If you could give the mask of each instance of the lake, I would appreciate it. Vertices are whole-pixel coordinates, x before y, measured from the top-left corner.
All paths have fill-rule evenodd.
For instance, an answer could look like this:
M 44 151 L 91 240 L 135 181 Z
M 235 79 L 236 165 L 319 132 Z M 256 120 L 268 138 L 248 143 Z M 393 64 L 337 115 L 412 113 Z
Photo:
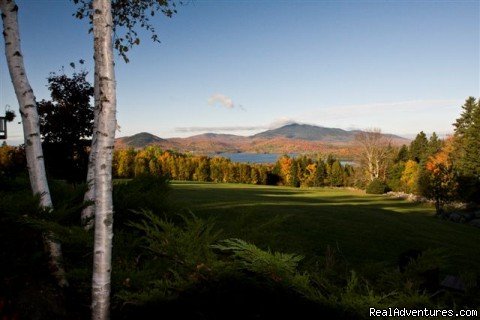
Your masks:
M 244 163 L 262 164 L 275 163 L 280 157 L 285 154 L 279 154 L 271 153 L 273 154 L 253 153 L 221 153 L 213 155 L 228 158 L 233 162 Z M 342 165 L 348 164 L 353 166 L 354 162 L 352 161 L 344 161 L 340 161 Z M 289 156 L 294 158 L 300 154 L 294 153 L 290 153 Z
M 247 163 L 256 163 L 263 164 L 270 163 L 274 163 L 284 154 L 274 154 L 252 153 L 221 153 L 214 156 L 221 156 L 219 157 L 229 158 L 232 162 Z M 299 154 L 292 153 L 287 155 L 291 157 L 295 157 Z

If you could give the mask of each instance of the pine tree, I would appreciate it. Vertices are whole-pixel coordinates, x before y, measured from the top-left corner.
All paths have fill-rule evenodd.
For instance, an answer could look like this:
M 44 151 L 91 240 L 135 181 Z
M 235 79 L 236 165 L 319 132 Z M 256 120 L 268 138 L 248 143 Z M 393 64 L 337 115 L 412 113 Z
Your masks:
M 453 125 L 455 126 L 455 136 L 463 136 L 470 127 L 474 121 L 474 111 L 478 106 L 473 96 L 469 96 L 471 97 L 467 98 L 463 106 L 462 107 L 463 111 L 460 117 L 456 121 Z
M 326 175 L 326 165 L 324 161 L 320 159 L 321 160 L 318 160 L 316 168 L 316 173 L 313 185 L 317 187 L 323 186 L 325 185 Z
M 409 158 L 409 151 L 407 146 L 406 145 L 402 145 L 402 146 L 399 150 L 395 159 L 395 162 L 402 162 L 400 161 L 406 162 Z
M 463 107 L 464 111 L 461 116 L 454 125 L 456 127 L 455 134 L 455 145 L 458 159 L 457 163 L 457 167 L 463 175 L 479 177 L 480 175 L 480 98 L 476 104 L 474 97 L 469 97 L 466 101 Z
M 434 155 L 440 151 L 443 143 L 441 139 L 439 139 L 439 138 L 435 132 L 433 132 L 428 142 L 427 151 L 427 158 Z
M 337 159 L 332 165 L 330 174 L 329 179 L 331 185 L 334 186 L 338 187 L 343 185 L 344 177 L 344 171 L 339 161 Z
M 454 137 L 454 167 L 458 172 L 459 192 L 464 200 L 471 201 L 480 202 L 480 113 L 480 98 L 477 103 L 473 97 L 469 97 L 463 106 L 464 111 L 454 125 L 456 126 Z
M 410 145 L 409 152 L 409 156 L 410 160 L 414 160 L 418 163 L 424 163 L 427 157 L 428 140 L 426 135 L 422 130 L 411 143 Z
M 293 187 L 299 187 L 300 185 L 300 181 L 298 177 L 299 168 L 298 166 L 298 162 L 294 159 L 292 159 L 292 163 L 291 163 L 289 175 L 290 179 L 289 181 L 289 185 Z

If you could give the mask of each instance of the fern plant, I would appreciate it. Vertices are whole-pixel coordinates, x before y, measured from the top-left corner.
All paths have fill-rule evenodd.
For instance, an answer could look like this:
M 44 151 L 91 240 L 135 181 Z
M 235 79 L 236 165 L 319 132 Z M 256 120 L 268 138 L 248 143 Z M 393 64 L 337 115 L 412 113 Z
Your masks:
M 234 261 L 239 269 L 263 276 L 271 280 L 276 283 L 279 283 L 291 288 L 310 299 L 314 300 L 318 299 L 319 292 L 311 286 L 309 275 L 306 273 L 301 273 L 297 270 L 299 262 L 304 258 L 302 255 L 265 251 L 252 244 L 240 239 L 233 238 L 220 241 L 218 244 L 210 246 L 213 248 L 232 255 Z

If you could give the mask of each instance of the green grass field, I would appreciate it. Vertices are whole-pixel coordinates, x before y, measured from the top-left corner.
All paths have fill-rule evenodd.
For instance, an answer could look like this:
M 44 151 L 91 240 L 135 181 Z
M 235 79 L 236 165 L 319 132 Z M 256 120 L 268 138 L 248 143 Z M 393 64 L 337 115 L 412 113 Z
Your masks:
M 410 249 L 439 249 L 447 258 L 446 271 L 458 273 L 462 270 L 476 270 L 480 264 L 480 230 L 473 227 L 441 220 L 433 217 L 434 210 L 432 206 L 411 203 L 382 196 L 367 195 L 359 191 L 323 188 L 315 189 L 299 189 L 286 187 L 182 182 L 172 182 L 171 198 L 177 206 L 189 209 L 201 218 L 213 218 L 217 227 L 223 230 L 222 238 L 236 237 L 250 241 L 263 248 L 305 255 L 305 264 L 312 264 L 324 256 L 327 246 L 337 249 L 350 267 L 367 271 L 381 270 L 386 265 L 394 266 L 400 253 Z

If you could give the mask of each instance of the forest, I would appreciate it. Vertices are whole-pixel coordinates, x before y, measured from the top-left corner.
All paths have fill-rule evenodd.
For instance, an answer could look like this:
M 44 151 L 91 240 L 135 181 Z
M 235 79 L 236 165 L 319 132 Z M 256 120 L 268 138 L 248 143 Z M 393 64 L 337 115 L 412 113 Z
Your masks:
M 155 319 L 159 318 L 214 319 L 306 319 L 314 317 L 341 319 L 367 319 L 373 310 L 421 310 L 423 317 L 437 317 L 429 311 L 448 310 L 449 315 L 477 316 L 480 303 L 480 246 L 480 98 L 467 97 L 453 123 L 453 132 L 445 137 L 421 132 L 407 145 L 398 146 L 378 129 L 357 130 L 351 145 L 356 151 L 354 164 L 345 164 L 327 151 L 318 150 L 293 157 L 285 155 L 272 164 L 237 163 L 222 157 L 183 153 L 154 146 L 139 149 L 115 147 L 117 120 L 117 86 L 115 54 L 128 63 L 131 49 L 139 45 L 145 31 L 155 43 L 160 41 L 152 20 L 157 16 L 172 18 L 182 3 L 171 1 L 72 0 L 75 18 L 87 22 L 93 49 L 93 83 L 89 82 L 83 59 L 70 63 L 73 70 L 50 73 L 45 82 L 50 98 L 37 101 L 27 76 L 34 68 L 25 68 L 18 15 L 21 9 L 14 0 L 0 0 L 6 61 L 20 114 L 7 108 L 2 120 L 2 139 L 7 138 L 7 127 L 19 119 L 25 143 L 16 146 L 3 143 L 0 147 L 0 315 L 1 319 Z M 215 94 L 226 109 L 246 110 L 223 95 Z

